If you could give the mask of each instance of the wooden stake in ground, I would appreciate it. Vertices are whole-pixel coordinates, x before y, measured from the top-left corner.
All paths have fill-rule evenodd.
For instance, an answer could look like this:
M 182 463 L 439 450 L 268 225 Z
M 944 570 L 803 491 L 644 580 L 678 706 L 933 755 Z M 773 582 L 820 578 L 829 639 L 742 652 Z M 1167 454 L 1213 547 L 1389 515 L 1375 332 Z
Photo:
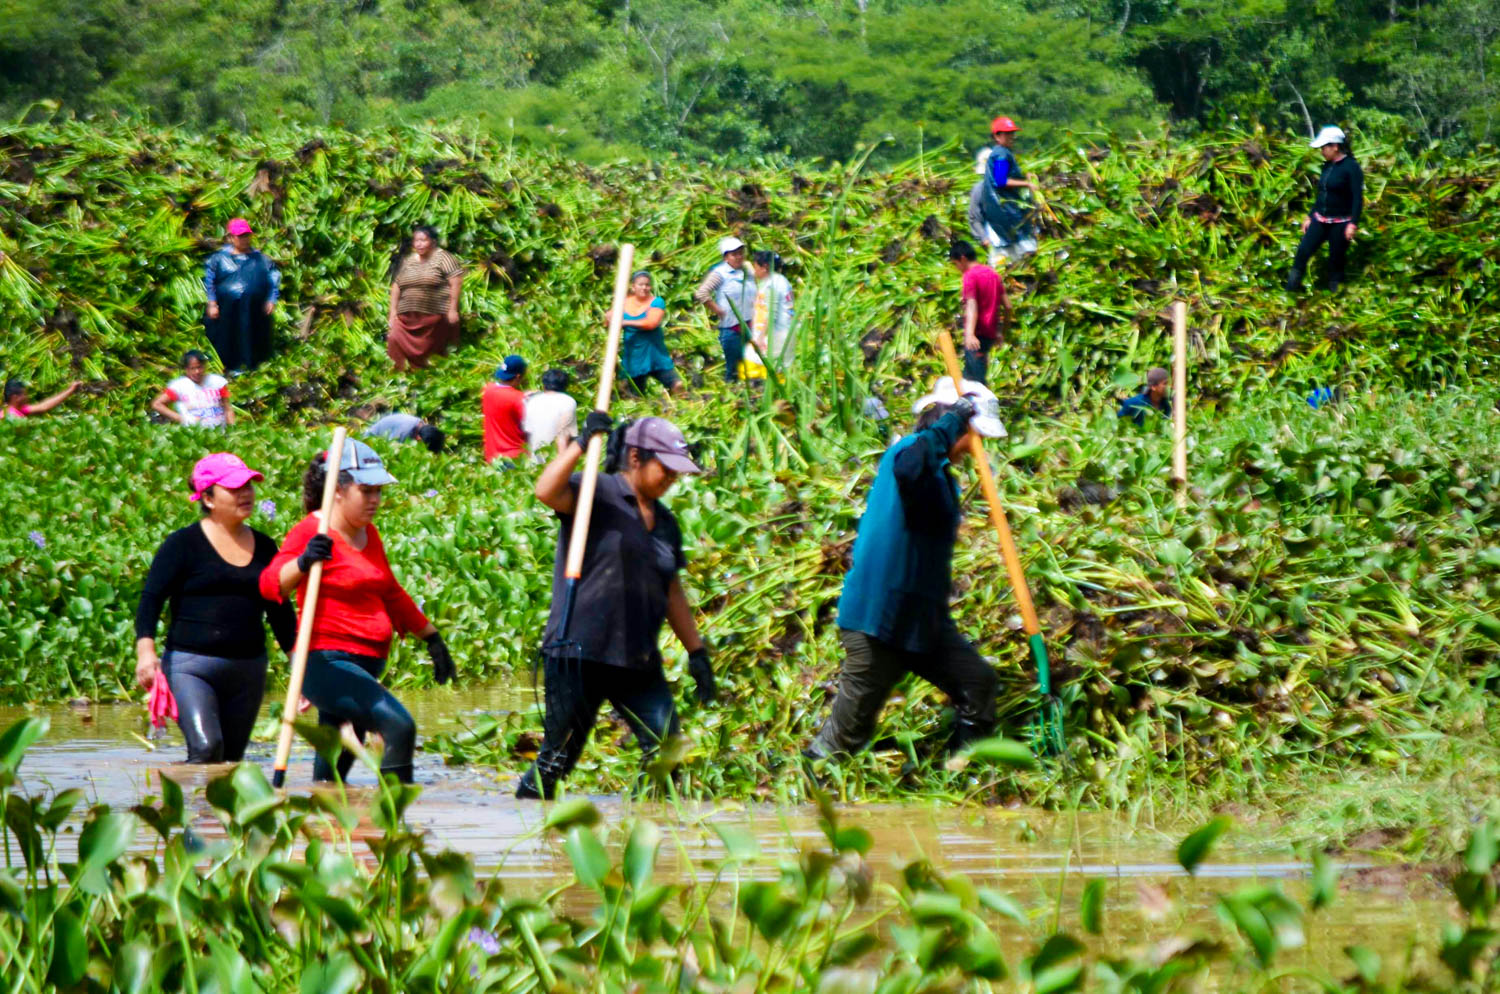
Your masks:
M 1060 753 L 1065 745 L 1061 704 L 1051 689 L 1050 666 L 1035 607 L 981 437 L 977 433 L 969 432 L 972 456 L 988 507 L 989 517 L 998 537 L 1003 559 L 1037 670 L 1037 679 L 1042 711 L 1033 736 L 1043 750 L 1050 753 Z M 948 374 L 961 397 L 963 380 L 951 335 L 947 331 L 938 333 L 938 340 Z
M 309 651 L 324 563 L 319 561 L 313 564 L 307 578 L 307 594 L 301 606 L 298 633 L 292 657 L 289 682 L 281 720 L 280 731 L 273 770 L 273 787 L 283 787 L 294 734 L 293 723 L 297 714 Z M 346 428 L 337 427 L 326 456 L 326 472 L 321 504 L 321 515 L 318 534 L 326 535 L 330 529 L 331 513 L 346 436 Z
M 602 434 L 594 434 L 589 440 L 565 566 L 565 602 L 553 649 L 566 646 L 578 581 L 581 574 L 599 469 L 600 457 L 606 440 Z M 611 399 L 623 319 L 623 310 L 633 262 L 633 245 L 626 243 L 620 246 L 604 361 L 601 365 L 594 409 L 607 413 Z
M 1186 321 L 1186 303 L 1180 300 L 1173 303 L 1172 310 L 1174 339 L 1173 408 L 1174 434 L 1173 465 L 1173 481 L 1178 490 L 1178 502 L 1181 506 L 1186 500 L 1187 472 L 1186 447 L 1186 418 L 1187 404 L 1186 381 L 1187 344 Z

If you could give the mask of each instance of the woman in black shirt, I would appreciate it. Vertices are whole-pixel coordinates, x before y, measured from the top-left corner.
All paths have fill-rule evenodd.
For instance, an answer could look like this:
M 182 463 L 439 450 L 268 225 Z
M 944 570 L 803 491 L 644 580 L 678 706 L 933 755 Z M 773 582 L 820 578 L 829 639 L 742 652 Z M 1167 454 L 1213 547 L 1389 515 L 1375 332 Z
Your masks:
M 624 717 L 646 754 L 679 729 L 671 689 L 665 680 L 658 640 L 663 622 L 668 623 L 687 651 L 699 703 L 711 703 L 716 693 L 708 653 L 676 573 L 685 565 L 680 531 L 674 516 L 659 500 L 683 473 L 699 473 L 680 430 L 664 419 L 654 417 L 626 423 L 611 434 L 605 470 L 597 482 L 584 558 L 568 632 L 560 631 L 566 581 L 563 574 L 582 475 L 573 471 L 593 434 L 611 431 L 609 416 L 595 411 L 586 418 L 582 433 L 544 468 L 535 485 L 535 496 L 558 514 L 561 528 L 555 563 L 552 606 L 544 641 L 545 702 L 544 739 L 535 765 L 521 778 L 517 798 L 552 797 L 555 787 L 575 766 L 603 701 L 608 700 Z
M 1303 234 L 1286 286 L 1288 291 L 1300 290 L 1310 260 L 1324 240 L 1329 244 L 1329 290 L 1337 290 L 1344 280 L 1347 246 L 1356 233 L 1363 207 L 1362 170 L 1352 155 L 1346 136 L 1340 128 L 1325 127 L 1311 142 L 1311 147 L 1318 148 L 1324 159 L 1314 209 L 1302 223 Z
M 236 762 L 243 758 L 263 695 L 267 665 L 264 624 L 268 618 L 279 645 L 290 654 L 296 640 L 296 618 L 289 604 L 268 604 L 261 597 L 257 580 L 278 549 L 271 538 L 245 525 L 255 508 L 253 481 L 264 478 L 230 453 L 217 453 L 201 459 L 192 472 L 192 501 L 201 501 L 203 516 L 199 522 L 171 533 L 157 551 L 143 588 L 136 617 L 137 682 L 147 690 L 164 677 L 177 701 L 177 720 L 188 745 L 188 763 Z M 165 654 L 158 660 L 155 638 L 162 607 L 170 601 L 171 614 Z

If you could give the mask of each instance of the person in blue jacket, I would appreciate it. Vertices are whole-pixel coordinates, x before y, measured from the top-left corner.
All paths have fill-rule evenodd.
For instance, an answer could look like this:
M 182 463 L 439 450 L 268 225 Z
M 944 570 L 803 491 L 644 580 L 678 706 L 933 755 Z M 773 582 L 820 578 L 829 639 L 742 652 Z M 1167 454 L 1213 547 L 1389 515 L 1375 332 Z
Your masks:
M 1121 403 L 1117 417 L 1128 418 L 1137 426 L 1143 426 L 1148 416 L 1154 414 L 1170 417 L 1172 413 L 1172 401 L 1168 391 L 1169 372 L 1161 367 L 1154 367 L 1148 371 L 1146 384 L 1140 392 L 1128 398 Z
M 206 295 L 206 333 L 224 368 L 232 377 L 255 368 L 268 359 L 271 352 L 272 315 L 279 297 L 281 274 L 274 263 L 251 245 L 252 228 L 244 218 L 233 218 L 226 227 L 228 242 L 206 261 L 203 282 Z
M 948 694 L 957 713 L 947 748 L 954 749 L 994 734 L 998 676 L 960 632 L 950 614 L 952 557 L 961 515 L 959 488 L 950 466 L 970 453 L 969 432 L 985 437 L 1003 437 L 996 397 L 981 385 L 965 380 L 960 398 L 946 376 L 932 393 L 918 402 L 919 416 L 914 433 L 895 442 L 881 459 L 853 549 L 853 564 L 842 589 L 837 620 L 845 656 L 830 714 L 803 754 L 809 760 L 854 753 L 868 744 L 880 712 L 895 685 L 908 673 L 914 673 Z

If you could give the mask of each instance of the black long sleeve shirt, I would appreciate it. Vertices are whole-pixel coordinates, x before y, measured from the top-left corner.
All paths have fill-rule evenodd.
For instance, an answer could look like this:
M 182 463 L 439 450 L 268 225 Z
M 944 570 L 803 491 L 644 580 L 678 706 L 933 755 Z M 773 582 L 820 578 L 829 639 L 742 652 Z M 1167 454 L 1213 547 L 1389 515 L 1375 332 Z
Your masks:
M 166 648 L 231 659 L 254 659 L 265 653 L 265 625 L 268 620 L 278 643 L 289 655 L 295 645 L 297 621 L 290 603 L 271 604 L 261 598 L 259 576 L 278 551 L 275 541 L 253 529 L 255 547 L 252 562 L 242 567 L 231 565 L 217 552 L 198 523 L 171 533 L 157 550 L 140 596 L 135 627 L 137 638 L 155 637 L 163 605 L 170 603 L 171 616 Z
M 1323 163 L 1319 182 L 1317 197 L 1313 212 L 1329 218 L 1346 218 L 1355 223 L 1359 222 L 1363 206 L 1363 184 L 1362 169 L 1352 155 L 1346 155 L 1341 160 Z

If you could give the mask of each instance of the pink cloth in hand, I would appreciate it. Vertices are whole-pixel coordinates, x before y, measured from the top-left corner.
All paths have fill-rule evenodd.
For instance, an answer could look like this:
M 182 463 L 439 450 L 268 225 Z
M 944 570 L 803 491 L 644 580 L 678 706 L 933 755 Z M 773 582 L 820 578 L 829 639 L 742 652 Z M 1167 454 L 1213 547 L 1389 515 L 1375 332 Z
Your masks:
M 165 727 L 167 718 L 178 719 L 178 710 L 175 698 L 163 673 L 158 672 L 150 691 L 148 706 L 152 727 Z

